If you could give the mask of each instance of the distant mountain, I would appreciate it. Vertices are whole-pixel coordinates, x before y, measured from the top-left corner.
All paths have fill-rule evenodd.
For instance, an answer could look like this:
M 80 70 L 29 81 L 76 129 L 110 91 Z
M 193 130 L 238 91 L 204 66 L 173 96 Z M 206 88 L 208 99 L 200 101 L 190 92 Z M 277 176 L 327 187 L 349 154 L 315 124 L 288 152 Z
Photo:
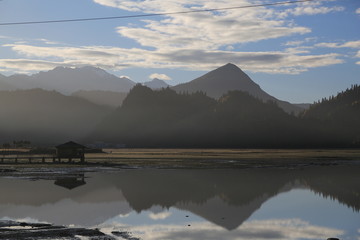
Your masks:
M 116 108 L 120 106 L 126 97 L 128 93 L 126 92 L 101 91 L 100 90 L 96 91 L 85 91 L 81 90 L 76 92 L 72 94 L 72 96 L 78 97 L 89 101 L 98 105 L 111 107 L 112 108 Z
M 171 86 L 164 81 L 156 78 L 152 79 L 154 80 L 148 82 L 144 82 L 143 85 L 155 90 L 155 89 L 159 89 L 169 87 Z
M 188 92 L 190 93 L 198 91 L 203 91 L 209 96 L 217 99 L 229 91 L 236 90 L 247 92 L 251 95 L 264 101 L 272 101 L 276 102 L 279 106 L 287 112 L 296 114 L 302 111 L 303 109 L 299 107 L 284 101 L 279 100 L 262 90 L 259 85 L 252 81 L 248 75 L 243 72 L 240 68 L 233 64 L 229 63 L 204 75 L 198 78 L 187 83 L 180 84 L 172 88 L 178 92 Z
M 2 91 L 15 90 L 15 86 L 12 85 L 7 82 L 6 79 L 7 79 L 6 76 L 0 74 L 0 91 Z
M 40 89 L 33 89 L 29 90 L 5 91 L 0 91 L 0 111 L 1 115 L 0 122 L 1 141 L 24 140 L 28 140 L 36 144 L 42 144 L 51 145 L 61 143 L 62 141 L 75 140 L 79 140 L 92 129 L 109 113 L 110 109 L 96 105 L 85 100 L 76 97 L 66 96 L 54 91 L 47 91 Z
M 136 84 L 134 82 L 124 77 L 120 78 L 106 72 L 106 71 L 99 68 L 88 66 L 78 68 L 56 67 L 55 69 L 45 72 L 40 72 L 31 76 L 23 75 L 15 75 L 11 76 L 6 79 L 7 83 L 13 85 L 19 89 L 41 88 L 47 90 L 55 90 L 64 94 L 69 94 L 81 90 L 93 91 L 92 90 L 127 92 Z

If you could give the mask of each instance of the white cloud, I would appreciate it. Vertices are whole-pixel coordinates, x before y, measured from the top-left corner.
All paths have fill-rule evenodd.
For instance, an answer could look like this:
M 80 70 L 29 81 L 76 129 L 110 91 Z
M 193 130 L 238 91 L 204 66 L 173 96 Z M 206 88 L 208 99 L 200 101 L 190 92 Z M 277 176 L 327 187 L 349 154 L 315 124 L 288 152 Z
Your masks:
M 360 9 L 359 7 L 356 11 L 357 14 L 360 14 Z
M 131 79 L 130 77 L 125 75 L 121 75 L 120 78 L 124 78 Z
M 256 72 L 294 74 L 306 71 L 310 68 L 319 67 L 342 63 L 344 63 L 339 54 L 328 53 L 330 54 L 314 55 L 310 54 L 304 55 L 304 48 L 301 55 L 296 52 L 282 52 L 278 51 L 268 52 L 235 52 L 215 50 L 201 50 L 185 49 L 173 51 L 159 50 L 130 49 L 100 46 L 68 47 L 52 47 L 48 46 L 44 47 L 27 45 L 8 44 L 7 47 L 20 54 L 34 59 L 0 59 L 0 68 L 14 69 L 41 70 L 47 70 L 59 65 L 64 66 L 79 66 L 90 65 L 100 67 L 106 69 L 118 70 L 129 67 L 152 68 L 176 68 L 192 70 L 211 70 L 229 62 L 236 64 L 244 70 Z
M 203 12 L 164 16 L 159 20 L 143 20 L 144 26 L 122 26 L 117 28 L 117 32 L 121 35 L 134 40 L 144 46 L 148 46 L 158 49 L 170 49 L 174 50 L 184 48 L 188 49 L 217 50 L 221 47 L 241 43 L 251 42 L 282 37 L 297 34 L 302 34 L 309 33 L 311 30 L 305 27 L 297 26 L 291 21 L 277 20 L 273 9 L 262 7 L 251 8 L 221 11 L 215 12 Z M 204 9 L 217 8 L 233 6 L 249 6 L 252 2 L 245 0 L 238 0 L 235 5 L 233 0 L 223 0 L 217 1 L 213 0 L 205 1 L 200 0 L 168 1 L 156 0 L 140 1 L 106 0 L 93 0 L 96 2 L 103 5 L 120 8 L 130 11 L 140 11 L 146 13 L 154 13 L 171 12 Z
M 49 45 L 56 45 L 61 44 L 61 43 L 53 41 L 47 39 L 41 38 L 42 39 L 37 39 L 37 40 L 45 43 Z
M 154 73 L 149 76 L 150 79 L 154 79 L 156 78 L 162 80 L 171 80 L 171 77 L 170 77 L 165 74 Z
M 6 69 L 11 70 L 9 69 L 17 70 L 17 72 L 23 72 L 27 73 L 30 71 L 38 71 L 47 70 L 60 66 L 64 65 L 63 63 L 59 63 L 48 61 L 41 60 L 23 59 L 0 59 L 0 69 L 1 67 L 4 72 Z
M 356 57 L 360 58 L 360 49 L 357 53 Z
M 356 55 L 355 57 L 358 58 L 360 58 L 360 50 L 359 50 Z M 360 61 L 359 61 L 357 62 L 355 63 L 359 65 L 360 65 Z
M 15 69 L 22 70 L 26 68 L 33 71 L 46 70 L 58 65 L 73 66 L 91 65 L 107 69 L 118 70 L 129 67 L 154 68 L 175 68 L 195 70 L 210 70 L 230 62 L 239 65 L 242 69 L 255 72 L 294 74 L 306 71 L 311 68 L 338 64 L 343 62 L 339 55 L 331 53 L 319 55 L 310 54 L 310 47 L 299 47 L 303 42 L 308 42 L 307 38 L 300 41 L 287 42 L 286 46 L 297 46 L 283 51 L 255 52 L 239 52 L 236 46 L 245 43 L 309 33 L 311 29 L 301 26 L 297 26 L 292 19 L 287 19 L 283 13 L 296 15 L 307 14 L 320 14 L 341 10 L 340 7 L 326 7 L 321 1 L 270 8 L 263 7 L 173 15 L 169 15 L 140 21 L 138 25 L 117 26 L 116 31 L 121 35 L 137 42 L 144 47 L 136 48 L 123 48 L 104 46 L 84 46 L 78 47 L 52 46 L 57 43 L 44 39 L 37 39 L 47 46 L 35 46 L 23 43 L 3 45 L 20 55 L 22 59 L 0 59 L 0 71 L 7 69 Z M 247 6 L 254 3 L 249 0 L 238 0 L 235 5 L 234 0 L 211 0 L 207 1 L 199 0 L 145 0 L 132 1 L 128 0 L 92 0 L 101 5 L 118 8 L 133 12 L 156 13 L 218 8 L 234 6 Z M 168 76 L 159 75 L 158 79 L 168 79 Z
M 340 44 L 341 43 L 319 43 L 314 46 L 318 47 L 335 48 L 360 48 L 360 40 L 358 41 L 351 41 Z
M 331 12 L 335 12 L 344 11 L 345 8 L 340 6 L 336 6 L 330 7 L 322 6 L 323 3 L 320 1 L 311 1 L 313 2 L 308 2 L 298 3 L 296 7 L 288 9 L 279 13 L 279 17 L 280 17 L 284 18 L 289 16 L 290 15 L 298 16 L 303 15 L 309 15 L 326 14 Z
M 304 41 L 289 41 L 284 44 L 286 46 L 298 46 L 304 43 Z

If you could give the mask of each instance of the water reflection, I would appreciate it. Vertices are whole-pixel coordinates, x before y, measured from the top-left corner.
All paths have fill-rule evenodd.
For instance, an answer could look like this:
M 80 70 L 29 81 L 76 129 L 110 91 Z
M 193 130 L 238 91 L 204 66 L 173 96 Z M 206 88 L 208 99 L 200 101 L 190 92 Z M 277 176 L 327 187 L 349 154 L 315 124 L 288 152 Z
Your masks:
M 65 177 L 61 177 L 55 180 L 54 184 L 68 189 L 70 190 L 75 188 L 86 184 L 84 174 L 78 174 L 78 176 Z
M 31 181 L 8 178 L 0 178 L 0 188 L 2 193 L 0 199 L 0 218 L 22 219 L 30 218 L 38 221 L 64 225 L 97 226 L 111 230 L 122 228 L 130 229 L 134 234 L 144 235 L 142 239 L 313 239 L 319 239 L 338 236 L 359 237 L 357 222 L 360 222 L 360 180 L 359 167 L 318 167 L 294 170 L 280 169 L 216 170 L 125 170 L 115 173 L 94 173 L 64 178 L 59 178 L 54 181 L 46 180 Z M 311 211 L 304 215 L 299 214 L 310 208 L 322 209 L 316 216 L 312 216 Z M 337 214 L 333 221 L 320 215 L 330 211 Z M 342 216 L 337 211 L 345 212 L 347 208 L 353 209 Z M 283 194 L 294 197 L 281 201 Z M 286 214 L 281 215 L 282 209 L 287 209 Z M 272 212 L 262 216 L 263 212 Z M 317 196 L 311 202 L 312 196 Z M 277 208 L 275 213 L 270 211 Z M 334 205 L 327 206 L 329 202 Z

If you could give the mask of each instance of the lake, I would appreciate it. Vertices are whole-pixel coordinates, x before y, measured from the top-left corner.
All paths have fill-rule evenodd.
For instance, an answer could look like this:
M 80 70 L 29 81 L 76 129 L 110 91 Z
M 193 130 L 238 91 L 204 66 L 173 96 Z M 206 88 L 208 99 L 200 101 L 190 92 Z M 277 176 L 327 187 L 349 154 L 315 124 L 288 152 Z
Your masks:
M 31 170 L 19 177 L 8 175 L 0 178 L 0 220 L 8 220 L 47 223 L 72 227 L 99 228 L 103 232 L 117 239 L 226 239 L 234 240 L 251 239 L 326 239 L 330 237 L 353 240 L 360 239 L 360 166 L 327 166 L 290 169 L 275 168 L 265 168 L 226 170 L 152 169 L 100 169 L 96 171 L 84 169 L 74 169 L 64 174 L 60 168 L 54 172 L 43 169 Z M 111 232 L 128 232 L 129 235 L 117 236 Z

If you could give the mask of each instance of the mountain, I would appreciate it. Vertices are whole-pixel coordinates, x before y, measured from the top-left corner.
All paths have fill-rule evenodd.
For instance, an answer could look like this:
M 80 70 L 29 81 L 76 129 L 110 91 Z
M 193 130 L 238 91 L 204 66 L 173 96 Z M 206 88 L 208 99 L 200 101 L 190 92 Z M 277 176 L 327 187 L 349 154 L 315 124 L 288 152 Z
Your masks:
M 66 96 L 54 91 L 47 91 L 40 89 L 30 89 L 32 90 L 0 91 L 0 110 L 1 114 L 0 123 L 1 141 L 24 140 L 28 140 L 35 144 L 46 145 L 58 144 L 64 141 L 73 140 L 79 140 L 92 129 L 109 113 L 110 109 L 96 105 L 85 100 L 76 97 Z
M 193 93 L 191 92 L 201 91 L 205 92 L 209 96 L 218 99 L 224 94 L 232 90 L 238 90 L 242 91 L 247 92 L 251 95 L 264 101 L 274 101 L 284 110 L 289 113 L 293 113 L 297 114 L 303 110 L 303 109 L 297 106 L 291 104 L 287 102 L 279 100 L 262 90 L 255 82 L 250 79 L 250 77 L 234 64 L 229 63 L 204 75 L 198 78 L 187 83 L 180 84 L 172 88 L 178 92 L 186 92 Z
M 297 117 L 287 114 L 273 102 L 264 102 L 252 96 L 248 93 L 239 91 L 230 91 L 218 100 L 208 97 L 203 92 L 190 93 L 178 93 L 169 88 L 158 90 L 153 90 L 145 86 L 138 84 L 131 90 L 121 106 L 99 124 L 93 133 L 89 137 L 88 141 L 99 141 L 125 144 L 129 147 L 249 147 L 301 147 L 321 145 L 324 139 L 328 137 L 325 133 L 321 134 L 316 130 L 305 124 Z
M 94 90 L 128 92 L 135 84 L 134 82 L 125 77 L 121 78 L 108 73 L 106 71 L 99 68 L 88 66 L 84 67 L 78 68 L 56 67 L 55 69 L 45 72 L 40 72 L 31 76 L 23 75 L 14 75 L 7 78 L 7 82 L 19 89 L 41 88 L 47 90 L 55 90 L 64 94 L 69 94 L 81 90 L 86 90 L 90 91 Z
M 5 76 L 1 74 L 0 75 L 0 91 L 2 91 L 15 90 L 15 86 L 12 85 L 7 82 L 6 79 L 7 79 L 6 76 Z
M 105 106 L 113 108 L 118 108 L 116 107 L 122 106 L 121 105 L 123 101 L 126 97 L 128 93 L 126 92 L 101 91 L 99 90 L 87 91 L 82 90 L 74 93 L 71 95 L 73 96 L 81 98 L 98 105 Z
M 199 124 L 200 122 L 205 121 L 208 114 L 212 115 L 212 109 L 217 104 L 215 100 L 200 93 L 184 95 L 177 94 L 174 90 L 167 88 L 159 90 L 153 90 L 138 83 L 129 93 L 123 102 L 122 106 L 117 109 L 98 126 L 90 138 L 94 141 L 99 141 L 124 143 L 128 146 L 154 147 L 163 146 L 190 146 L 195 147 L 195 143 L 191 144 L 187 139 L 191 133 L 191 139 L 204 145 L 206 141 L 200 141 L 199 138 L 203 138 L 207 133 L 207 129 L 204 129 L 205 124 Z
M 148 82 L 144 82 L 143 85 L 155 90 L 156 89 L 158 89 L 170 87 L 171 86 L 164 81 L 156 78 L 152 79 L 154 80 Z

